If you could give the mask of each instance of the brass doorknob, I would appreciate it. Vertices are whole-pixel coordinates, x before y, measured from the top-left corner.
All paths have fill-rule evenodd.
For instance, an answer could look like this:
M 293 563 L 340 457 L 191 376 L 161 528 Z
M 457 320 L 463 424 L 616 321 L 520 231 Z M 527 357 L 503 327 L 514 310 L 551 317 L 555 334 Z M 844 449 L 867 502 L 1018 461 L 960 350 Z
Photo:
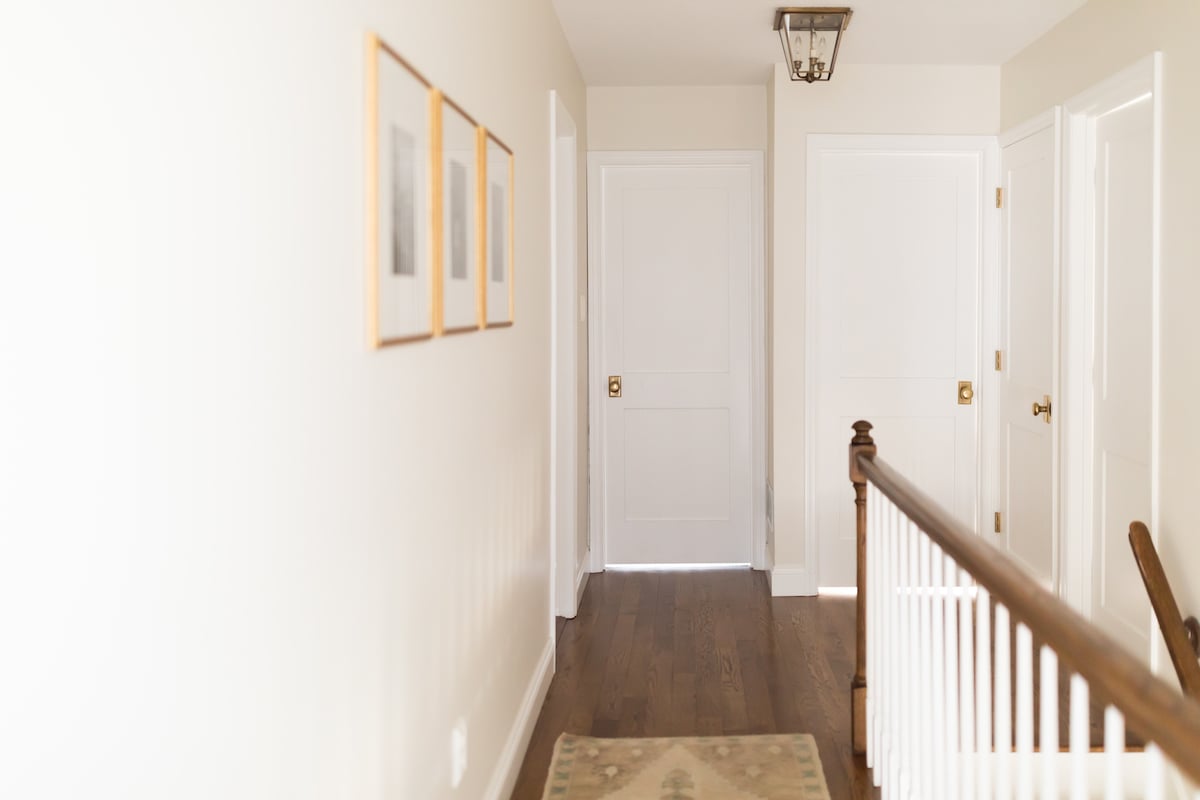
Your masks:
M 609 376 L 608 381 L 608 394 L 610 398 L 616 398 L 621 397 L 622 387 L 622 381 L 621 376 Z
M 1049 395 L 1044 395 L 1042 404 L 1034 401 L 1032 405 L 1032 416 L 1044 415 L 1044 420 L 1048 425 L 1051 420 L 1052 405 Z

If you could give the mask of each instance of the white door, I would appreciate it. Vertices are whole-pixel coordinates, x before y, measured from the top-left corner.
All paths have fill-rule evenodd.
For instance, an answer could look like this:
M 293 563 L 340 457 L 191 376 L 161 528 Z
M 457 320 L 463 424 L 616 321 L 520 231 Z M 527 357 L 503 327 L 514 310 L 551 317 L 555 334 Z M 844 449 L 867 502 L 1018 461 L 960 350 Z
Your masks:
M 1094 173 L 1091 185 L 1094 321 L 1091 343 L 1092 521 L 1094 536 L 1092 560 L 1092 608 L 1094 621 L 1143 656 L 1148 656 L 1151 612 L 1127 539 L 1130 521 L 1141 520 L 1151 525 L 1154 361 L 1154 176 L 1155 134 L 1153 97 L 1147 94 L 1094 117 L 1087 158 Z
M 859 418 L 872 421 L 880 456 L 972 527 L 976 528 L 978 401 L 965 405 L 958 403 L 958 381 L 971 381 L 978 390 L 979 321 L 977 292 L 983 263 L 984 175 L 993 140 L 922 137 L 809 136 L 808 213 L 809 363 L 810 433 L 815 450 L 810 465 L 812 539 L 818 542 L 819 586 L 852 586 L 855 582 L 855 515 L 846 462 L 852 423 Z
M 650 155 L 635 163 L 601 163 L 593 153 L 590 191 L 598 282 L 600 343 L 598 363 L 601 427 L 605 564 L 744 563 L 751 562 L 751 272 L 756 254 L 755 192 L 761 192 L 761 155 L 735 163 L 674 161 L 671 154 Z M 608 397 L 609 376 L 620 377 L 620 397 Z
M 1001 152 L 1002 221 L 1000 278 L 999 359 L 993 366 L 998 372 L 998 461 L 999 541 L 1038 580 L 1053 591 L 1058 587 L 1058 539 L 1055 521 L 1056 473 L 1055 445 L 1057 424 L 1054 403 L 1058 348 L 1057 331 L 1059 243 L 1058 238 L 1058 118 L 1053 114 L 1009 137 Z M 1050 397 L 1051 413 L 1034 415 L 1033 403 L 1043 404 L 1044 397 Z

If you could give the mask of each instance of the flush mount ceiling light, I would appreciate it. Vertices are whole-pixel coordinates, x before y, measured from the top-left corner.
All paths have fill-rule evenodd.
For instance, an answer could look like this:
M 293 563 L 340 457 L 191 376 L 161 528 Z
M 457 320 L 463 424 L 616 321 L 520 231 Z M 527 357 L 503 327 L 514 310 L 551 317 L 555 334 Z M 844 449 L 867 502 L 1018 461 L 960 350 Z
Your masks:
M 791 80 L 808 82 L 829 81 L 833 73 L 843 33 L 846 29 L 853 11 L 849 8 L 795 8 L 785 7 L 777 10 L 773 29 L 779 32 L 785 53 Z

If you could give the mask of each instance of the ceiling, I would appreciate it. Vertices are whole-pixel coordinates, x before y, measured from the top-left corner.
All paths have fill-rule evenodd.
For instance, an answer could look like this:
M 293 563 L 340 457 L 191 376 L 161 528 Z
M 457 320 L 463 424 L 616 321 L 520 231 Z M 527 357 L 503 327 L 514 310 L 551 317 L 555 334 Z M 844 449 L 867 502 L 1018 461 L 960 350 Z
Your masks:
M 762 0 L 552 0 L 587 85 L 604 86 L 663 85 L 755 85 L 765 83 L 773 64 L 784 61 L 778 35 L 772 28 L 777 3 Z M 837 63 L 894 64 L 1001 64 L 1082 5 L 1085 0 L 856 0 L 848 4 L 854 11 Z

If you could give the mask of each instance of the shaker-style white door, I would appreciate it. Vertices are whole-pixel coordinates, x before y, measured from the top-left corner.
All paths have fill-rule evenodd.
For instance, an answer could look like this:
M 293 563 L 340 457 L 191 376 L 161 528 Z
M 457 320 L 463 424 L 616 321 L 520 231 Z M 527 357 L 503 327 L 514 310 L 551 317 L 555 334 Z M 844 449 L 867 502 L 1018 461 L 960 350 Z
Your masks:
M 1059 131 L 1054 116 L 1047 117 L 1045 124 L 1005 145 L 1001 153 L 1003 195 L 1000 282 L 1000 312 L 999 417 L 997 446 L 1000 519 L 999 542 L 1045 586 L 1057 590 L 1059 550 L 1055 511 L 1057 476 L 1055 446 L 1059 407 L 1054 405 L 1058 354 L 1058 282 L 1059 252 L 1058 153 Z M 1033 415 L 1033 403 L 1043 404 L 1044 397 L 1050 397 L 1051 414 Z
M 1092 608 L 1094 621 L 1143 657 L 1149 657 L 1151 610 L 1127 539 L 1130 522 L 1137 519 L 1152 525 L 1152 466 L 1154 374 L 1154 183 L 1155 133 L 1153 96 L 1143 95 L 1096 116 L 1088 140 L 1088 162 L 1094 170 L 1091 183 L 1093 332 L 1091 337 L 1092 531 Z
M 589 234 L 597 243 L 601 330 L 600 365 L 604 382 L 590 402 L 600 404 L 603 432 L 602 465 L 605 564 L 750 563 L 752 538 L 751 307 L 751 271 L 756 254 L 755 192 L 761 192 L 761 159 L 755 157 L 696 164 L 665 158 L 627 165 L 593 161 L 591 173 L 592 227 Z M 608 397 L 609 376 L 620 380 L 620 397 Z
M 809 302 L 811 430 L 811 528 L 805 535 L 817 537 L 820 587 L 856 585 L 855 508 L 847 474 L 847 448 L 855 419 L 872 421 L 880 455 L 972 528 L 976 528 L 979 469 L 977 448 L 979 400 L 958 404 L 959 381 L 969 381 L 979 391 L 979 283 L 984 258 L 985 168 L 993 140 L 920 137 L 809 136 Z

